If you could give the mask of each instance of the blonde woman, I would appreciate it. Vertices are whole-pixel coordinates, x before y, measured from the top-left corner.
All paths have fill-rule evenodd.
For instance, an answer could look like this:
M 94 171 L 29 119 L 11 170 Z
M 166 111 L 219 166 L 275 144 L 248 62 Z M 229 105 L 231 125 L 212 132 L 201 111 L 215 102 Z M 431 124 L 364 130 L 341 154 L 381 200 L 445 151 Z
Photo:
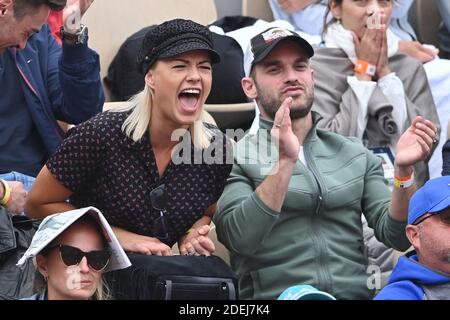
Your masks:
M 103 280 L 103 276 L 105 272 L 122 269 L 130 266 L 130 262 L 111 232 L 107 237 L 105 219 L 101 222 L 100 218 L 95 217 L 95 212 L 91 213 L 90 208 L 85 208 L 81 211 L 72 211 L 54 215 L 49 217 L 42 222 L 40 227 L 34 236 L 32 244 L 18 263 L 19 266 L 23 265 L 27 260 L 35 257 L 37 272 L 35 283 L 36 295 L 22 300 L 105 300 L 109 299 L 108 289 Z
M 216 249 L 209 237 L 209 225 L 232 165 L 225 162 L 227 153 L 231 151 L 224 136 L 217 128 L 202 121 L 203 105 L 210 92 L 212 80 L 212 64 L 219 61 L 220 57 L 213 49 L 210 31 L 205 27 L 189 20 L 175 19 L 156 26 L 146 34 L 138 59 L 142 71 L 145 75 L 145 89 L 132 100 L 131 106 L 101 114 L 74 129 L 39 174 L 26 205 L 30 216 L 40 218 L 76 207 L 92 205 L 100 209 L 111 225 L 125 251 L 147 255 L 172 255 L 171 247 L 177 242 L 182 255 L 209 255 Z

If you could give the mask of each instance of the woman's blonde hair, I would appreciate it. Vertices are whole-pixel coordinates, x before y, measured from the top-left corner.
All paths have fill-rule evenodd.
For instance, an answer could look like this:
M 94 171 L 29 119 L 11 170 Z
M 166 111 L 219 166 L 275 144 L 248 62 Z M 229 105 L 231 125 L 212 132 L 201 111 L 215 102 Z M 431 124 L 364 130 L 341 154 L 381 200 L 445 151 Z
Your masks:
M 109 288 L 103 278 L 103 274 L 97 287 L 92 298 L 92 300 L 110 300 L 111 298 L 111 294 Z
M 124 112 L 131 111 L 130 115 L 127 117 L 122 126 L 122 131 L 131 139 L 136 142 L 140 140 L 143 137 L 150 125 L 152 108 L 153 106 L 153 90 L 146 85 L 143 91 L 137 94 L 129 100 L 129 104 L 125 104 L 110 110 L 112 112 Z M 211 131 L 205 127 L 203 122 L 206 120 L 204 113 L 202 109 L 199 119 L 190 125 L 189 129 L 194 146 L 199 149 L 205 149 L 210 146 L 212 135 Z

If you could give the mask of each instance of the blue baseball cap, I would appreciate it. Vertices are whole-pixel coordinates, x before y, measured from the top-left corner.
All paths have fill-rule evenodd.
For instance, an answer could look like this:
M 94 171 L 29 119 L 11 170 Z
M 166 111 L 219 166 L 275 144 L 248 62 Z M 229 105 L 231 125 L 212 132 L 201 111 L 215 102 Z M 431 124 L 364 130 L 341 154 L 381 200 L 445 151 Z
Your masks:
M 335 300 L 337 299 L 330 294 L 322 291 L 320 291 L 312 286 L 308 285 L 297 285 L 288 288 L 279 296 L 277 300 Z
M 450 176 L 445 176 L 430 180 L 414 194 L 409 203 L 408 224 L 413 224 L 420 218 L 427 213 L 436 214 L 450 206 Z

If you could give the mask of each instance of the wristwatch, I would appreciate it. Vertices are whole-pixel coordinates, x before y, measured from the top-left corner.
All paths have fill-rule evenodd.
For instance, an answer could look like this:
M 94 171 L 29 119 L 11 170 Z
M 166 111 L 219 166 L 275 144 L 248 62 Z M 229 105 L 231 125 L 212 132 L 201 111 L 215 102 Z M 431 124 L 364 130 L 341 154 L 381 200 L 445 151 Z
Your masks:
M 61 35 L 61 38 L 68 43 L 73 44 L 83 44 L 87 41 L 88 33 L 88 27 L 82 24 L 80 26 L 81 30 L 74 34 L 68 32 L 64 30 L 64 27 L 61 27 L 60 31 Z

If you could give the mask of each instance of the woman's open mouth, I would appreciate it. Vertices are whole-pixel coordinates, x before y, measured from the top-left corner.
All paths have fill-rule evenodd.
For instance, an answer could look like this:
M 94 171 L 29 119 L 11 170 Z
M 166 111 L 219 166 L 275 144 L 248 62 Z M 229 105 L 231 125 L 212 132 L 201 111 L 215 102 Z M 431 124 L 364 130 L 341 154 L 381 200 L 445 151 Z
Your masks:
M 198 103 L 200 99 L 201 91 L 200 89 L 192 88 L 188 88 L 190 89 L 186 89 L 182 90 L 178 97 L 182 108 L 185 112 L 187 112 L 191 113 L 196 111 L 198 107 Z

